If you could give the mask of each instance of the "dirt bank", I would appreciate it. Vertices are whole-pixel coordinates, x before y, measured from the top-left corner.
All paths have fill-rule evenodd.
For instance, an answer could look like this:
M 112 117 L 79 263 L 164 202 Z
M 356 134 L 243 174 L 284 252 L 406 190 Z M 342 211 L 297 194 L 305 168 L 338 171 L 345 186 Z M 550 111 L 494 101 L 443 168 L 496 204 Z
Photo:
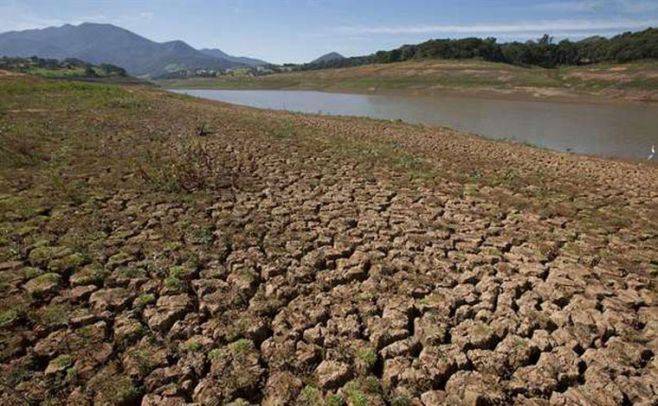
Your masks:
M 166 80 L 158 82 L 161 86 L 171 88 L 190 88 L 252 90 L 311 90 L 366 94 L 431 95 L 464 95 L 482 97 L 507 98 L 522 100 L 546 100 L 595 103 L 617 103 L 621 102 L 650 103 L 658 101 L 658 64 L 654 61 L 623 64 L 613 64 L 555 68 L 557 69 L 527 68 L 504 64 L 479 61 L 459 61 L 423 60 L 410 62 L 369 65 L 347 68 L 285 73 L 254 77 L 240 76 L 223 76 L 215 78 L 193 78 L 181 80 Z

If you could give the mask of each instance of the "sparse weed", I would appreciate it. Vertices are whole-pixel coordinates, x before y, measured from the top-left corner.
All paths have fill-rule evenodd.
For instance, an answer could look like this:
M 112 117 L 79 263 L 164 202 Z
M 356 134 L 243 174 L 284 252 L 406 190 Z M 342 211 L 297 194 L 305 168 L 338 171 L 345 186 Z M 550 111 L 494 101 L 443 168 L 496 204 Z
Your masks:
M 320 390 L 314 386 L 308 385 L 302 389 L 300 395 L 300 399 L 304 405 L 322 405 L 322 396 Z
M 164 282 L 164 286 L 169 289 L 178 292 L 180 292 L 184 290 L 185 286 L 184 282 L 179 279 L 175 277 L 167 277 Z
M 294 137 L 295 133 L 293 126 L 289 123 L 288 123 L 283 127 L 278 129 L 273 133 L 274 137 L 280 140 L 284 140 L 285 141 L 290 140 Z
M 44 271 L 38 268 L 31 267 L 28 267 L 24 268 L 24 274 L 27 279 L 32 279 L 37 277 L 45 273 Z
M 25 308 L 20 305 L 16 305 L 0 312 L 0 327 L 4 327 L 8 326 L 12 324 L 23 316 L 25 312 Z
M 198 234 L 198 238 L 201 243 L 205 245 L 209 245 L 213 242 L 214 238 L 213 231 L 214 233 L 213 227 L 208 225 L 204 225 L 199 229 Z
M 344 399 L 340 396 L 336 394 L 329 394 L 325 399 L 325 405 L 328 406 L 343 406 L 346 404 Z
M 347 396 L 350 404 L 354 406 L 367 406 L 369 402 L 369 398 L 367 394 L 366 394 L 360 390 L 356 389 L 347 389 Z
M 59 368 L 67 368 L 71 366 L 72 364 L 72 357 L 69 355 L 60 355 L 52 361 L 51 360 L 52 364 Z
M 208 358 L 212 361 L 217 361 L 222 359 L 226 357 L 227 353 L 226 349 L 224 348 L 215 348 L 208 353 Z
M 50 181 L 56 195 L 76 205 L 80 205 L 85 202 L 86 202 L 89 196 L 86 183 L 80 180 L 76 181 L 70 181 L 64 178 L 59 174 L 55 172 L 52 172 Z
M 66 381 L 70 382 L 74 382 L 78 379 L 79 373 L 78 369 L 74 367 L 71 367 L 66 370 Z
M 247 339 L 240 339 L 229 345 L 236 351 L 242 353 L 251 351 L 254 349 L 254 345 L 252 341 Z
M 195 340 L 190 340 L 186 345 L 186 347 L 187 351 L 192 352 L 199 352 L 203 347 L 201 343 Z
M 182 140 L 159 148 L 152 146 L 152 149 L 145 149 L 138 160 L 138 170 L 143 180 L 159 191 L 168 192 L 190 192 L 208 189 L 219 189 L 233 185 L 232 172 L 224 163 L 220 151 L 213 151 L 208 143 L 197 140 Z
M 151 293 L 145 293 L 140 295 L 139 295 L 137 299 L 137 304 L 142 307 L 155 303 L 156 299 L 155 295 Z
M 49 159 L 41 150 L 41 148 L 37 142 L 31 138 L 11 135 L 3 133 L 3 127 L 0 127 L 0 161 L 3 166 L 6 165 L 11 167 L 32 166 Z
M 398 396 L 391 401 L 391 406 L 409 406 L 411 405 L 411 401 L 407 396 L 401 395 L 402 396 Z
M 374 367 L 376 363 L 378 358 L 377 353 L 373 349 L 368 347 L 369 348 L 363 348 L 358 351 L 357 355 L 358 363 L 363 372 L 369 372 Z

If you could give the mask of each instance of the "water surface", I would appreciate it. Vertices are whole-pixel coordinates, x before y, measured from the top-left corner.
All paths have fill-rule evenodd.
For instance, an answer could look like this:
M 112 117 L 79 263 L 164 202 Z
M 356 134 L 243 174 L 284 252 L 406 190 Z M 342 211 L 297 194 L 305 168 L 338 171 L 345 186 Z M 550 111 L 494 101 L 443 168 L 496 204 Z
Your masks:
M 179 93 L 236 104 L 262 108 L 334 115 L 362 116 L 383 119 L 400 119 L 406 122 L 445 126 L 495 139 L 510 139 L 556 150 L 595 155 L 647 159 L 652 144 L 658 144 L 658 106 L 646 104 L 593 104 L 569 102 L 496 99 L 473 96 L 413 96 L 345 94 L 310 91 L 212 90 L 188 89 L 177 89 Z

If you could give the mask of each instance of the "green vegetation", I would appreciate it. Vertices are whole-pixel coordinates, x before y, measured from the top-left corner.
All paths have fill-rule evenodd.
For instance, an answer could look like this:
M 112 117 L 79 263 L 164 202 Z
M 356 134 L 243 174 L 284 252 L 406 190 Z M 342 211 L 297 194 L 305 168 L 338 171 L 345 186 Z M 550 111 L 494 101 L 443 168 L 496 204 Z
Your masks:
M 208 357 L 211 361 L 220 359 L 224 356 L 225 352 L 225 349 L 215 348 L 208 353 Z
M 203 345 L 199 342 L 193 339 L 191 339 L 186 343 L 186 347 L 187 351 L 192 352 L 199 352 L 203 347 Z
M 364 372 L 370 372 L 374 367 L 378 359 L 377 354 L 373 349 L 368 347 L 369 348 L 363 348 L 358 351 L 357 356 L 357 363 L 360 369 Z
M 137 304 L 142 307 L 155 303 L 156 299 L 155 295 L 151 293 L 143 293 L 145 294 L 140 294 L 137 298 Z
M 253 351 L 255 347 L 253 342 L 251 340 L 245 339 L 240 339 L 230 344 L 230 347 L 237 352 L 242 353 Z
M 30 318 L 42 325 L 65 325 L 73 315 L 72 312 L 73 309 L 71 305 L 67 304 L 51 304 L 46 306 L 45 306 L 30 314 Z
M 35 279 L 33 280 L 40 284 L 51 283 L 59 283 L 62 277 L 59 274 L 55 273 L 46 273 L 34 278 Z
M 344 399 L 339 395 L 335 394 L 329 394 L 325 399 L 325 405 L 328 406 L 343 406 L 346 404 Z
M 45 272 L 42 270 L 38 268 L 31 267 L 27 267 L 23 269 L 24 273 L 24 274 L 27 279 L 32 279 L 44 274 Z
M 78 369 L 74 367 L 71 367 L 66 369 L 66 380 L 70 382 L 70 381 L 74 381 L 78 379 L 79 373 Z
M 74 274 L 77 283 L 83 285 L 90 285 L 92 284 L 100 286 L 108 275 L 110 273 L 101 267 L 97 265 L 89 265 L 81 269 Z
M 193 275 L 195 271 L 194 270 L 187 267 L 181 266 L 175 266 L 169 269 L 169 277 L 179 279 L 185 280 L 190 278 L 194 276 Z
M 536 41 L 504 43 L 499 44 L 495 38 L 435 39 L 416 45 L 406 45 L 390 51 L 380 51 L 372 55 L 327 61 L 303 65 L 300 69 L 305 70 L 348 67 L 378 63 L 390 63 L 422 59 L 467 59 L 478 58 L 492 62 L 500 62 L 523 66 L 539 66 L 548 68 L 567 65 L 581 65 L 605 62 L 621 63 L 640 60 L 658 58 L 658 28 L 650 28 L 644 31 L 632 33 L 628 32 L 609 39 L 602 37 L 593 37 L 577 42 L 564 40 L 555 45 L 551 36 L 545 35 Z
M 22 317 L 25 311 L 24 307 L 19 305 L 15 305 L 5 310 L 0 310 L 0 327 L 4 328 L 12 324 L 16 321 Z
M 137 387 L 129 377 L 124 375 L 109 374 L 110 371 L 104 371 L 97 375 L 88 382 L 87 387 L 96 393 L 95 400 L 95 404 L 118 405 L 126 405 L 135 404 L 139 399 L 142 393 L 141 389 Z
M 61 355 L 59 356 L 50 362 L 54 365 L 54 366 L 60 369 L 64 369 L 69 367 L 73 364 L 71 355 Z
M 150 348 L 146 347 L 140 348 L 134 348 L 128 351 L 129 356 L 133 358 L 136 363 L 137 367 L 139 371 L 143 376 L 147 376 L 155 367 L 153 360 L 151 358 L 151 353 Z
M 391 406 L 407 406 L 411 405 L 411 400 L 406 396 L 398 396 L 391 401 Z
M 30 74 L 47 78 L 66 78 L 70 79 L 81 78 L 96 78 L 119 77 L 127 77 L 125 69 L 109 64 L 93 65 L 80 60 L 71 58 L 62 60 L 52 59 L 46 59 L 35 57 L 26 58 L 6 57 L 0 58 L 0 70 L 4 70 Z
M 299 399 L 303 405 L 322 405 L 322 395 L 320 390 L 314 386 L 308 385 L 302 389 L 300 394 Z
M 173 291 L 180 292 L 184 290 L 185 286 L 184 282 L 178 278 L 174 277 L 167 277 L 164 281 L 164 286 L 168 289 L 172 290 Z
M 355 406 L 366 406 L 370 404 L 378 404 L 383 403 L 383 390 L 377 378 L 373 376 L 367 376 L 369 377 L 364 377 L 353 380 L 346 384 L 344 388 L 349 404 Z

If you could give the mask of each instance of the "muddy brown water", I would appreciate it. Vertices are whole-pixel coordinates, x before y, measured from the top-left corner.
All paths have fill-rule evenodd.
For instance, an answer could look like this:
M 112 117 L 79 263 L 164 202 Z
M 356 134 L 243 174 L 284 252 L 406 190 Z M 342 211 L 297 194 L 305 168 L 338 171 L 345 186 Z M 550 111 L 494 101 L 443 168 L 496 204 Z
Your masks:
M 658 145 L 658 106 L 649 104 L 591 104 L 578 102 L 538 101 L 498 99 L 470 96 L 422 96 L 368 95 L 333 93 L 313 91 L 176 89 L 176 92 L 198 97 L 253 107 L 330 115 L 362 116 L 380 119 L 402 120 L 409 123 L 444 126 L 494 139 L 506 139 L 556 150 L 583 154 L 626 158 L 647 159 L 652 145 Z

